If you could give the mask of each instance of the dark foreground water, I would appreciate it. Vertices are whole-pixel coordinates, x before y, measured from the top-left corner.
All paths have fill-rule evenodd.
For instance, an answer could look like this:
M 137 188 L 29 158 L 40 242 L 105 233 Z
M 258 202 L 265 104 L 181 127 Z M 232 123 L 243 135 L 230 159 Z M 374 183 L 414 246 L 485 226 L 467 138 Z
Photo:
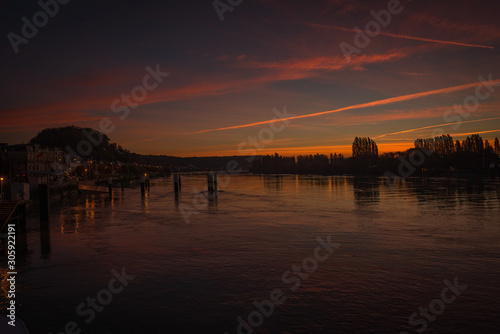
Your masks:
M 25 321 L 31 333 L 174 333 L 239 333 L 267 333 L 418 333 L 500 333 L 500 180 L 430 179 L 410 179 L 392 189 L 383 179 L 306 176 L 232 176 L 221 194 L 216 202 L 205 203 L 202 195 L 193 197 L 205 188 L 205 175 L 183 176 L 182 193 L 177 203 L 174 198 L 172 180 L 153 180 L 151 190 L 142 200 L 139 188 L 116 189 L 111 201 L 107 196 L 81 196 L 52 207 L 50 232 L 41 232 L 37 215 L 29 217 L 27 240 L 18 239 L 17 315 Z M 326 242 L 329 235 L 332 243 L 340 244 L 326 260 L 327 251 L 318 249 L 316 255 L 325 261 L 314 260 L 319 237 Z M 6 309 L 5 254 L 1 254 L 2 280 L 1 313 Z M 274 300 L 283 302 L 278 306 L 267 302 L 274 290 Z M 254 301 L 265 307 L 260 312 Z M 127 277 L 117 280 L 124 270 Z

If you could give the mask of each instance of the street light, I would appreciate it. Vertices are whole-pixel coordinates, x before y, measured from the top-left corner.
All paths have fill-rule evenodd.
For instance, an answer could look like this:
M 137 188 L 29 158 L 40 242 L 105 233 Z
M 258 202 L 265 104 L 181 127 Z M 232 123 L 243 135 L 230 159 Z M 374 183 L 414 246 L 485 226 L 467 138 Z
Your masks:
M 4 179 L 2 176 L 0 179 L 0 195 L 1 193 L 0 201 L 4 202 L 3 201 L 3 183 Z

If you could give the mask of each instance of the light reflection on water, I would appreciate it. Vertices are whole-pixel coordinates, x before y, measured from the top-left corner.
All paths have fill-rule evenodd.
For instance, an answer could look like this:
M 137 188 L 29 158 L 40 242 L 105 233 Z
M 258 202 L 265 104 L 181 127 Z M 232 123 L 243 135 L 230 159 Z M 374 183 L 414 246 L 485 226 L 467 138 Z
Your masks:
M 206 175 L 183 176 L 182 191 L 177 202 L 174 197 L 172 180 L 153 180 L 151 191 L 141 198 L 140 188 L 115 189 L 113 197 L 92 195 L 76 197 L 63 205 L 53 205 L 50 231 L 40 231 L 36 215 L 29 218 L 25 253 L 19 254 L 19 313 L 32 333 L 60 332 L 68 321 L 74 321 L 87 333 L 191 333 L 195 331 L 206 333 L 236 333 L 237 316 L 246 317 L 253 309 L 253 301 L 266 299 L 275 287 L 286 291 L 288 298 L 256 333 L 398 333 L 403 330 L 414 331 L 408 324 L 408 316 L 438 297 L 445 279 L 453 280 L 455 276 L 470 287 L 427 329 L 426 333 L 496 333 L 498 325 L 495 310 L 499 310 L 500 256 L 500 184 L 498 180 L 426 179 L 410 179 L 392 188 L 381 178 L 278 175 L 232 176 L 217 201 L 203 204 L 187 225 L 183 217 L 186 206 L 193 206 L 193 197 L 205 188 Z M 89 326 L 75 312 L 76 306 L 106 287 L 113 269 L 119 270 L 124 267 L 136 277 Z M 341 245 L 340 250 L 324 263 L 293 293 L 281 279 L 282 273 L 312 254 L 317 238 L 329 236 Z

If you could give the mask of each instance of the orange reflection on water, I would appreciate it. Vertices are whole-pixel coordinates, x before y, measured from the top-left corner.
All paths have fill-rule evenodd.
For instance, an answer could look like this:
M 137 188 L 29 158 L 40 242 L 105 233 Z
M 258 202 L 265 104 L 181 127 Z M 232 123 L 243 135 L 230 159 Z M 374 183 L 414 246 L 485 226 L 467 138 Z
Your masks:
M 93 194 L 91 199 L 90 200 L 88 196 L 86 199 L 85 208 L 85 218 L 87 221 L 92 220 L 92 222 L 95 218 L 95 207 L 96 209 L 95 197 Z

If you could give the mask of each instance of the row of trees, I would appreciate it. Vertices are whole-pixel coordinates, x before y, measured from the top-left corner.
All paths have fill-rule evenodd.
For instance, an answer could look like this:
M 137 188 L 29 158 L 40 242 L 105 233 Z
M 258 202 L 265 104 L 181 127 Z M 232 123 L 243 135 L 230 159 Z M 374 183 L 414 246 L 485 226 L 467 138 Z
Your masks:
M 415 147 L 402 152 L 390 152 L 379 155 L 377 143 L 369 137 L 355 137 L 352 146 L 352 157 L 346 160 L 342 154 L 332 154 L 300 155 L 296 157 L 286 157 L 276 154 L 266 156 L 256 160 L 253 165 L 252 171 L 262 173 L 335 174 L 372 174 L 379 175 L 388 170 L 397 172 L 402 159 L 412 159 L 417 150 L 422 151 L 424 159 L 418 167 L 416 175 L 424 170 L 436 173 L 442 172 L 447 173 L 451 171 L 474 172 L 485 172 L 491 164 L 499 164 L 500 144 L 497 137 L 492 145 L 477 134 L 469 136 L 462 141 L 455 140 L 448 134 L 433 138 L 417 139 L 414 142 Z
M 424 162 L 420 167 L 429 170 L 445 171 L 450 169 L 465 172 L 479 172 L 488 170 L 490 165 L 497 166 L 499 161 L 500 145 L 498 138 L 495 138 L 493 146 L 488 140 L 484 140 L 479 134 L 474 134 L 467 137 L 462 141 L 455 140 L 449 135 L 444 135 L 433 138 L 423 139 L 417 139 L 415 142 L 415 148 L 404 153 L 408 157 L 413 154 L 413 150 L 421 150 L 428 156 Z
M 344 160 L 344 155 L 335 153 L 328 156 L 323 154 L 307 155 L 303 155 L 288 157 L 282 156 L 277 153 L 273 155 L 269 155 L 258 158 L 254 161 L 251 171 L 257 173 L 264 173 L 277 174 L 281 173 L 288 174 L 320 174 L 325 175 L 334 173 L 335 170 L 341 166 Z
M 441 156 L 448 156 L 457 153 L 467 152 L 479 155 L 484 155 L 491 156 L 495 154 L 500 155 L 500 143 L 498 137 L 495 138 L 493 147 L 488 140 L 483 141 L 483 139 L 477 133 L 469 136 L 461 142 L 458 140 L 454 140 L 449 134 L 432 138 L 415 140 L 415 148 L 424 148 L 432 151 Z

